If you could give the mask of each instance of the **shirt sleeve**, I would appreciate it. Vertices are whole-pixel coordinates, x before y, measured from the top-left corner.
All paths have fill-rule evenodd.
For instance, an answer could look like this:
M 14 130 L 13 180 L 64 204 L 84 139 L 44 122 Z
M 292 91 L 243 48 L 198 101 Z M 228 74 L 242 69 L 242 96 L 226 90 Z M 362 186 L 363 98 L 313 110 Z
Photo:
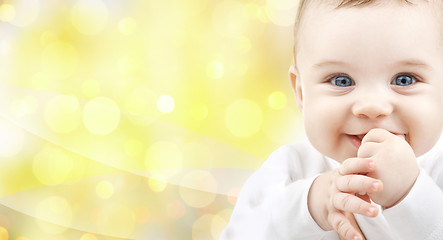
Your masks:
M 409 193 L 400 203 L 393 207 L 382 211 L 393 232 L 397 235 L 399 239 L 410 240 L 419 239 L 430 240 L 443 239 L 443 193 L 441 187 L 437 185 L 433 179 L 422 169 L 414 185 Z
M 312 183 L 318 175 L 316 175 L 301 179 L 295 179 L 287 170 L 291 168 L 299 169 L 303 168 L 296 163 L 297 159 L 290 159 L 295 166 L 288 167 L 288 162 L 287 149 L 282 148 L 274 152 L 261 168 L 252 175 L 243 187 L 238 199 L 229 223 L 222 234 L 221 239 L 291 239 L 295 240 L 300 239 L 306 240 L 313 239 L 322 239 L 327 232 L 322 230 L 313 219 L 310 214 L 307 205 L 308 192 Z

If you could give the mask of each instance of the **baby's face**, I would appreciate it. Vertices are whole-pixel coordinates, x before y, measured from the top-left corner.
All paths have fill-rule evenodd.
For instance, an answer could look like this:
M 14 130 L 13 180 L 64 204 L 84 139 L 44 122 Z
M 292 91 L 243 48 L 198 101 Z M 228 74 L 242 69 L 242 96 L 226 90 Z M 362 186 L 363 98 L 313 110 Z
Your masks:
M 443 55 L 440 20 L 426 1 L 419 1 L 414 5 L 407 5 L 393 1 L 376 6 L 369 6 L 361 8 L 346 8 L 336 9 L 326 6 L 315 7 L 308 11 L 300 33 L 300 39 L 297 54 L 297 71 L 293 71 L 292 79 L 299 107 L 303 112 L 306 132 L 310 141 L 320 152 L 340 162 L 351 157 L 356 157 L 361 138 L 372 128 L 382 128 L 398 135 L 403 135 L 418 156 L 428 151 L 434 146 L 440 135 L 443 123 Z

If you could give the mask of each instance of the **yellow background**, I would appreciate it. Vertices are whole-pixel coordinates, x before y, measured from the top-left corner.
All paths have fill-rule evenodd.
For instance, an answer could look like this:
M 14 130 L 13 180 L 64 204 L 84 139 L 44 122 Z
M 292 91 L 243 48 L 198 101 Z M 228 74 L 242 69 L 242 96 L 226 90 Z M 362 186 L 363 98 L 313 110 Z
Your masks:
M 287 75 L 288 68 L 292 63 L 292 27 L 298 4 L 297 0 L 124 0 L 80 0 L 76 1 L 44 0 L 7 0 L 0 3 L 0 239 L 77 239 L 84 240 L 107 239 L 217 239 L 229 219 L 239 190 L 246 179 L 279 146 L 299 141 L 304 138 L 301 117 L 297 109 Z

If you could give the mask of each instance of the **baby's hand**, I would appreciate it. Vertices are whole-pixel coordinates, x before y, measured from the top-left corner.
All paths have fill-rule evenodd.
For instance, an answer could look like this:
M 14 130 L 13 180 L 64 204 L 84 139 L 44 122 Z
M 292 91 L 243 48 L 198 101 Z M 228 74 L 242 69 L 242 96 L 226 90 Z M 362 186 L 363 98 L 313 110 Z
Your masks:
M 409 144 L 404 140 L 404 136 L 397 136 L 383 129 L 373 129 L 366 134 L 358 151 L 358 158 L 371 158 L 375 163 L 375 171 L 367 173 L 367 176 L 383 181 L 383 191 L 378 193 L 373 193 L 369 194 L 372 201 L 385 207 L 391 207 L 403 199 L 410 190 L 419 174 L 419 170 L 415 155 Z
M 314 182 L 309 193 L 308 204 L 309 210 L 312 216 L 319 226 L 324 230 L 335 230 L 338 234 L 346 239 L 362 239 L 361 232 L 353 226 L 348 218 L 348 214 L 355 213 L 371 217 L 375 217 L 378 213 L 378 208 L 370 204 L 369 198 L 365 193 L 374 193 L 382 191 L 382 185 L 381 181 L 362 175 L 374 170 L 373 160 L 367 159 L 352 158 L 345 161 L 341 167 L 332 171 L 326 173 L 318 177 Z M 356 196 L 359 192 L 365 196 L 360 197 Z

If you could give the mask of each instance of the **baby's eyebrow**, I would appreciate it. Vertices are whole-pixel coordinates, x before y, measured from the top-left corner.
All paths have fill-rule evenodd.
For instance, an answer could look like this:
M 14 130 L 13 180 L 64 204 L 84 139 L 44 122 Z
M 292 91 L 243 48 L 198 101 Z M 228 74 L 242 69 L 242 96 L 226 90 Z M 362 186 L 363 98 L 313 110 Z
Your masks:
M 313 65 L 313 68 L 320 68 L 333 65 L 339 65 L 346 66 L 350 64 L 347 63 L 342 61 L 328 60 L 327 61 L 323 61 Z
M 431 65 L 430 65 L 425 62 L 418 59 L 407 59 L 405 60 L 401 60 L 390 65 L 393 67 L 405 67 L 403 66 L 410 67 L 415 67 L 427 69 L 427 70 L 432 69 Z M 313 68 L 317 68 L 316 69 L 325 67 L 330 66 L 348 66 L 352 65 L 346 62 L 333 60 L 325 60 L 327 61 L 322 61 L 318 63 L 313 65 Z
M 418 67 L 427 69 L 431 69 L 432 67 L 428 64 L 427 63 L 417 59 L 410 59 L 406 60 L 400 61 L 392 65 L 395 66 L 403 66 L 414 67 Z

